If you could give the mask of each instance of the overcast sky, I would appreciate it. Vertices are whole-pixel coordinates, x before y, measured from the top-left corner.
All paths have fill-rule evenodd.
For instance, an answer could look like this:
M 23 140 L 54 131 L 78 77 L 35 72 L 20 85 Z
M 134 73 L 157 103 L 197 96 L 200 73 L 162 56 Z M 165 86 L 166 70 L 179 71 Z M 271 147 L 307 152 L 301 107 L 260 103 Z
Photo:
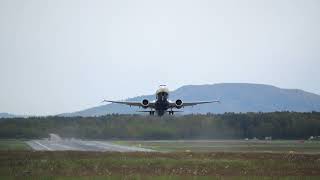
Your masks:
M 0 112 L 20 114 L 47 115 L 80 110 L 94 106 L 98 106 L 103 98 L 114 100 L 123 99 L 134 96 L 154 93 L 159 84 L 166 84 L 173 90 L 183 85 L 194 84 L 210 84 L 226 82 L 239 82 L 269 84 L 284 88 L 296 88 L 320 94 L 320 0 L 170 0 L 146 1 L 123 0 L 0 0 Z

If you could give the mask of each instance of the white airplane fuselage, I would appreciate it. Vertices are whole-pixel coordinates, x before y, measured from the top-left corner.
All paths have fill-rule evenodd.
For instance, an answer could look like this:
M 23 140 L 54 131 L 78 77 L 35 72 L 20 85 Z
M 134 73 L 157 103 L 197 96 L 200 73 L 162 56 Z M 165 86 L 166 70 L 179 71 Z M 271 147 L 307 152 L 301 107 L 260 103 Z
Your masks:
M 170 107 L 170 104 L 168 100 L 169 96 L 169 90 L 165 87 L 160 87 L 156 92 L 156 99 L 154 107 L 155 111 L 158 116 L 161 116 L 165 114 Z M 169 113 L 172 112 L 171 110 Z

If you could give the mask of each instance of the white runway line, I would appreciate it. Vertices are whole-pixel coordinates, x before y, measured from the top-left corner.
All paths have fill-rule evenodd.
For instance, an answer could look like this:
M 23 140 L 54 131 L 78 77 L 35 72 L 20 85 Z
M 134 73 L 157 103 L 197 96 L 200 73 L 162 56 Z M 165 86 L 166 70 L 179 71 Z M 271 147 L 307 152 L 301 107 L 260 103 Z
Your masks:
M 73 147 L 69 146 L 56 143 L 52 143 L 53 146 L 57 146 L 63 148 L 61 150 L 65 149 L 66 150 L 78 150 Z
M 126 152 L 127 151 L 141 151 L 150 152 L 154 151 L 154 150 L 142 148 L 129 146 L 126 146 L 114 144 L 107 142 L 103 142 L 95 141 L 96 143 L 101 145 L 105 147 L 116 149 L 120 151 Z
M 68 140 L 70 139 L 64 139 L 57 141 L 52 141 L 45 139 L 41 140 L 32 140 L 27 142 L 27 144 L 33 148 L 34 150 L 38 150 L 59 151 L 66 151 L 70 150 L 81 151 L 99 151 L 103 152 L 107 151 L 114 152 L 139 152 L 137 151 L 144 152 L 154 152 L 154 150 L 131 146 L 120 145 L 111 143 L 112 142 L 104 141 L 88 141 L 76 139 Z
M 34 142 L 42 147 L 43 147 L 48 150 L 51 151 L 52 151 L 52 149 L 42 144 L 37 141 L 34 141 Z

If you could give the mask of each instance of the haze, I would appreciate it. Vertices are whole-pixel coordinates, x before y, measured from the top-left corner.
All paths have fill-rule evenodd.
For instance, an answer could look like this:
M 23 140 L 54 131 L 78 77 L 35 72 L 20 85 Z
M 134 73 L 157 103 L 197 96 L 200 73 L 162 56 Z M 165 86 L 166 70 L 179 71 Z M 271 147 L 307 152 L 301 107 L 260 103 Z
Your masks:
M 144 94 L 153 94 L 159 84 L 167 84 L 171 90 L 187 84 L 209 84 L 227 82 L 239 82 L 269 84 L 284 88 L 297 88 L 320 94 L 320 77 L 318 71 L 320 64 L 320 0 L 222 0 L 218 1 L 206 0 L 164 0 L 160 1 L 88 0 L 0 0 L 0 111 L 18 114 L 48 115 L 79 110 L 94 106 L 98 106 L 103 98 L 117 100 Z

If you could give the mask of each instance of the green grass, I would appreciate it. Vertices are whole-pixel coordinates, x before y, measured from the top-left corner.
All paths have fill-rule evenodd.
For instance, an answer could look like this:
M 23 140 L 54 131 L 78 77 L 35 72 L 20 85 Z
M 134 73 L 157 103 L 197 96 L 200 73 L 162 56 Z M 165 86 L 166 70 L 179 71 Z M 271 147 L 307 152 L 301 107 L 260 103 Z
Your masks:
M 0 150 L 28 150 L 32 149 L 22 140 L 8 139 L 7 139 L 1 139 L 0 142 Z
M 307 141 L 303 143 L 299 141 L 236 141 L 232 140 L 228 141 L 114 141 L 118 144 L 149 148 L 162 151 L 161 153 L 157 152 L 150 153 L 140 152 L 135 153 L 87 152 L 68 151 L 60 152 L 37 152 L 29 151 L 29 146 L 21 140 L 0 140 L 0 180 L 3 179 L 62 179 L 60 180 L 87 179 L 153 179 L 164 180 L 169 179 L 173 180 L 180 179 L 202 180 L 209 179 L 289 179 L 320 179 L 320 142 L 315 142 Z M 267 150 L 273 153 L 263 153 Z M 300 154 L 296 152 L 303 152 L 308 154 Z M 184 152 L 189 149 L 192 152 Z
M 125 179 L 132 180 L 221 180 L 225 179 L 230 180 L 234 179 L 239 180 L 292 180 L 317 180 L 320 178 L 317 176 L 286 176 L 282 177 L 254 176 L 235 176 L 231 177 L 215 176 L 193 176 L 189 177 L 181 176 L 148 176 L 135 175 L 126 177 L 120 176 L 102 176 L 80 177 L 29 177 L 25 177 L 22 179 L 29 180 L 107 180 L 121 180 Z M 1 177 L 0 175 L 0 179 L 13 180 L 18 178 L 16 177 Z
M 149 153 L 141 152 L 137 153 L 83 152 L 69 151 L 65 152 L 43 152 L 21 151 L 0 151 L 0 176 L 5 177 L 28 177 L 36 179 L 39 177 L 70 179 L 77 177 L 84 179 L 91 177 L 95 177 L 97 179 L 107 177 L 117 179 L 150 179 L 155 177 L 158 179 L 186 179 L 199 179 L 211 176 L 232 178 L 235 177 L 247 176 L 253 179 L 258 179 L 271 177 L 276 178 L 312 176 L 320 178 L 320 155 L 290 154 L 262 153 Z

